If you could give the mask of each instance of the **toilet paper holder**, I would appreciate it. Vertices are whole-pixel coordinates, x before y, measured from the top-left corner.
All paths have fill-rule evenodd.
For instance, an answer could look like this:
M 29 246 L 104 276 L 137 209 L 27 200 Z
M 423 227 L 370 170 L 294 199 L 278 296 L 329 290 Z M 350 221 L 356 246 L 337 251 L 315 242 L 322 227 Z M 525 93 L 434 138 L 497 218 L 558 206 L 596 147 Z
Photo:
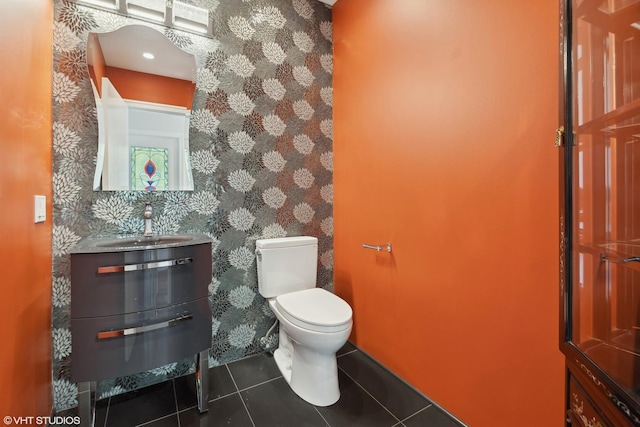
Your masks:
M 379 252 L 383 250 L 390 252 L 392 251 L 392 247 L 391 243 L 386 243 L 386 245 L 372 245 L 364 243 L 363 242 L 362 247 L 366 249 L 371 249 L 375 250 Z

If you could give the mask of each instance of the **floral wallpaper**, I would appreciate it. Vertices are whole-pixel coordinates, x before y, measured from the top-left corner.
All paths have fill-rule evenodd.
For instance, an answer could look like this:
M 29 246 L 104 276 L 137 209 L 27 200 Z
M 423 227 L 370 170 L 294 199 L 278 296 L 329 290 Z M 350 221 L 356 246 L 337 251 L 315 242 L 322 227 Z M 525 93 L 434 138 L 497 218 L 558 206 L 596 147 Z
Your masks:
M 258 294 L 254 252 L 256 239 L 309 234 L 319 238 L 318 286 L 333 290 L 332 80 L 332 32 L 331 9 L 316 0 L 190 0 L 195 5 L 209 9 L 214 21 L 213 39 L 150 24 L 123 16 L 78 5 L 71 0 L 54 0 L 53 115 L 54 183 L 53 280 L 53 365 L 55 410 L 77 406 L 77 385 L 71 381 L 72 355 L 70 321 L 70 248 L 86 236 L 140 235 L 143 229 L 142 213 L 145 201 L 153 204 L 155 232 L 162 233 L 202 232 L 213 239 L 213 276 L 209 287 L 213 326 L 209 365 L 214 366 L 264 351 L 259 342 L 275 320 L 263 298 Z M 198 70 L 190 133 L 190 149 L 195 188 L 193 192 L 104 192 L 91 190 L 97 151 L 97 123 L 94 99 L 86 66 L 86 42 L 89 32 L 109 32 L 128 24 L 149 25 L 164 33 L 176 45 L 196 56 Z M 192 372 L 193 360 L 185 360 L 135 375 L 99 382 L 98 399 Z

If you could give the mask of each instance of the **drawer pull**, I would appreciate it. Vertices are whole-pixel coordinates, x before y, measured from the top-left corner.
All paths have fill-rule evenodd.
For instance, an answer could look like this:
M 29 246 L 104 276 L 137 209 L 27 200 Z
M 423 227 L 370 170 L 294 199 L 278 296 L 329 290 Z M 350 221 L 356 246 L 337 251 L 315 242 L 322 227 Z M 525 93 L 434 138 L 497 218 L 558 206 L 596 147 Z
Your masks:
M 187 314 L 169 320 L 157 323 L 141 326 L 117 330 L 98 332 L 97 337 L 99 340 L 119 337 L 124 336 L 133 335 L 165 328 L 172 326 L 181 322 L 189 320 L 193 318 L 193 314 Z
M 144 270 L 161 268 L 164 267 L 171 267 L 171 266 L 188 264 L 193 262 L 193 257 L 186 257 L 172 260 L 144 263 L 138 264 L 132 264 L 116 266 L 106 266 L 98 267 L 97 274 L 103 274 L 123 272 Z

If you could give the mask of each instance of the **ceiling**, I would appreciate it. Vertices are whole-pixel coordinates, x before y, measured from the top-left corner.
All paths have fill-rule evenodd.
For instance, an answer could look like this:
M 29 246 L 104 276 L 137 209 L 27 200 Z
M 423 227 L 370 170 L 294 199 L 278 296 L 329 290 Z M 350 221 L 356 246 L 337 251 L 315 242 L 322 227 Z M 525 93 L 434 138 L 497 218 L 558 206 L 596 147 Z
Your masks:
M 194 56 L 178 48 L 160 32 L 149 27 L 138 25 L 129 25 L 112 32 L 95 34 L 104 58 L 106 65 L 134 71 L 165 76 L 195 82 L 196 76 L 196 65 Z M 146 52 L 152 53 L 156 58 L 150 59 L 144 59 L 142 54 Z M 91 55 L 87 55 L 90 61 Z

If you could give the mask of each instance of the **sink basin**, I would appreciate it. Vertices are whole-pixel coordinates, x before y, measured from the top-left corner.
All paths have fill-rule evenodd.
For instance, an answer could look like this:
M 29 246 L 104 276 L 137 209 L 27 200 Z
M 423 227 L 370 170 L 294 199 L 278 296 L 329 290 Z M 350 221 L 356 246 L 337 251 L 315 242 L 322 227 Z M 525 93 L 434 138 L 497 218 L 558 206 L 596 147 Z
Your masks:
M 151 236 L 149 237 L 140 237 L 116 239 L 103 242 L 96 243 L 96 246 L 106 248 L 129 247 L 140 247 L 164 245 L 187 242 L 192 239 L 187 236 Z
M 203 234 L 178 234 L 174 235 L 156 235 L 148 237 L 141 236 L 129 237 L 96 238 L 90 237 L 84 239 L 71 249 L 70 253 L 81 253 L 120 252 L 136 250 L 148 250 L 196 245 L 211 242 L 211 238 Z

